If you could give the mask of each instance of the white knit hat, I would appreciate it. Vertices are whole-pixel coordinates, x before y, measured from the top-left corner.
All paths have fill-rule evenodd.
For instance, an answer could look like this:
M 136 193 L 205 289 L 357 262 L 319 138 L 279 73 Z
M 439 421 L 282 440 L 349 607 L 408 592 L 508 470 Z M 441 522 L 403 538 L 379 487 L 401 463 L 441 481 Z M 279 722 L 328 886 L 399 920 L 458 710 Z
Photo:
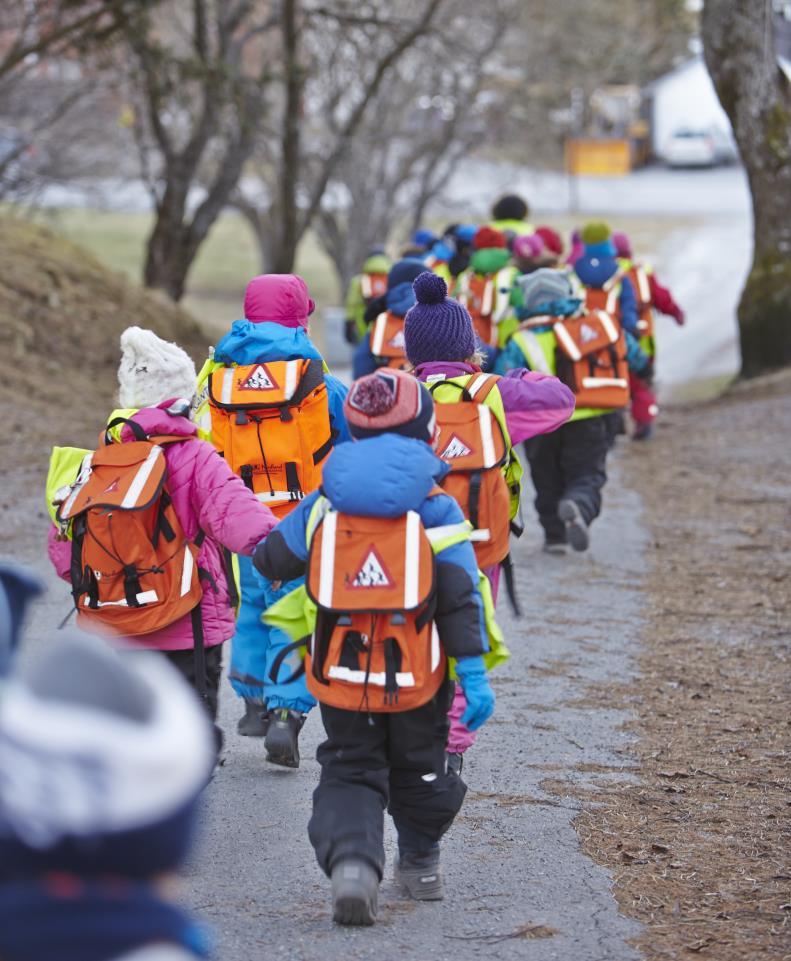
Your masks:
M 135 326 L 127 328 L 122 334 L 120 341 L 122 354 L 118 372 L 120 406 L 124 408 L 138 408 L 157 405 L 163 401 L 176 398 L 184 398 L 191 401 L 195 393 L 197 376 L 193 362 L 184 350 L 175 344 L 163 340 L 151 331 Z

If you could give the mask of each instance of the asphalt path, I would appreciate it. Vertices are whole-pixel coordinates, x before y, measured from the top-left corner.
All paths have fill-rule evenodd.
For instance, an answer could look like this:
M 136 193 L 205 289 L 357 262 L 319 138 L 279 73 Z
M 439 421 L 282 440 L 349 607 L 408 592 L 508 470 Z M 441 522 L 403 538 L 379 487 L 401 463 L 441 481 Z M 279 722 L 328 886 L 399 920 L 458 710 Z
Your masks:
M 513 656 L 493 677 L 498 699 L 496 713 L 467 757 L 465 774 L 470 791 L 460 816 L 443 843 L 442 863 L 446 874 L 446 901 L 430 904 L 408 901 L 392 881 L 393 831 L 387 824 L 388 864 L 380 895 L 380 920 L 373 929 L 341 929 L 331 922 L 328 883 L 316 864 L 307 836 L 312 791 L 320 773 L 313 754 L 323 734 L 318 713 L 310 715 L 301 739 L 303 762 L 295 773 L 266 764 L 262 741 L 237 737 L 234 729 L 240 703 L 226 686 L 221 714 L 228 738 L 227 758 L 206 794 L 201 841 L 186 878 L 188 903 L 214 928 L 221 961 L 284 957 L 305 961 L 427 959 L 461 961 L 478 958 L 596 961 L 625 961 L 639 956 L 626 942 L 639 928 L 619 915 L 610 890 L 611 876 L 581 853 L 572 821 L 579 807 L 574 799 L 547 794 L 540 785 L 547 778 L 577 784 L 598 775 L 580 772 L 579 765 L 621 766 L 628 778 L 628 740 L 618 727 L 626 718 L 622 712 L 574 706 L 589 682 L 620 679 L 632 669 L 630 657 L 640 625 L 640 582 L 646 539 L 639 521 L 639 498 L 621 487 L 616 477 L 607 488 L 607 504 L 588 554 L 556 558 L 540 553 L 540 537 L 532 525 L 516 549 L 519 591 L 526 614 L 514 621 L 504 600 L 499 612 Z M 519 933 L 537 924 L 555 932 L 551 937 L 531 938 Z

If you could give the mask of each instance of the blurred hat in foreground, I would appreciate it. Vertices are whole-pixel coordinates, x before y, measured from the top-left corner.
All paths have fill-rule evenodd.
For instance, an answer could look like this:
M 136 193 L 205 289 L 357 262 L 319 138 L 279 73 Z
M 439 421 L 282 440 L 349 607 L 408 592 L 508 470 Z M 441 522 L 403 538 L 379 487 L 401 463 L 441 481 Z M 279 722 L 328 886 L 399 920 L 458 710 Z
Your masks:
M 199 702 L 174 669 L 157 655 L 140 652 L 118 653 L 101 640 L 67 633 L 35 664 L 17 671 L 4 687 L 0 706 L 0 883 L 59 871 L 85 878 L 109 875 L 143 880 L 175 869 L 189 850 L 199 795 L 208 780 L 215 758 L 212 730 Z
M 39 580 L 28 570 L 7 560 L 0 560 L 0 676 L 6 673 L 10 666 L 12 654 L 18 645 L 25 612 L 29 601 L 42 592 L 42 586 Z

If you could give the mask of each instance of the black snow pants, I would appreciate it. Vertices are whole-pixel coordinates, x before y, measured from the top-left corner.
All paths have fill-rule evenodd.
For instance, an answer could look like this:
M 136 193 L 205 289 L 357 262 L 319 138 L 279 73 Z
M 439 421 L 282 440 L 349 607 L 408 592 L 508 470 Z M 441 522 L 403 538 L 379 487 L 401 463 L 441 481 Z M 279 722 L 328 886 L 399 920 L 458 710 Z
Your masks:
M 207 691 L 206 706 L 213 722 L 217 720 L 219 689 L 222 670 L 222 652 L 223 644 L 205 648 L 206 672 L 206 687 Z M 193 688 L 195 688 L 195 655 L 192 649 L 161 652 L 182 675 Z
M 424 852 L 432 849 L 450 826 L 462 805 L 467 788 L 457 775 L 446 772 L 445 754 L 449 725 L 447 714 L 452 700 L 453 684 L 447 680 L 433 699 L 421 707 L 398 714 L 352 712 L 320 704 L 327 740 L 318 747 L 317 758 L 321 766 L 320 782 L 313 795 L 313 811 L 308 831 L 320 867 L 329 875 L 337 862 L 351 857 L 366 860 L 382 875 L 385 861 L 383 841 L 384 811 L 387 807 L 398 831 L 400 850 Z
M 554 432 L 536 437 L 524 443 L 536 493 L 535 506 L 548 541 L 561 542 L 566 540 L 565 525 L 557 515 L 558 503 L 564 499 L 571 499 L 576 503 L 586 524 L 590 524 L 600 513 L 602 497 L 601 492 L 606 480 L 606 457 L 611 444 L 611 434 L 606 416 L 595 416 L 590 418 L 566 423 Z

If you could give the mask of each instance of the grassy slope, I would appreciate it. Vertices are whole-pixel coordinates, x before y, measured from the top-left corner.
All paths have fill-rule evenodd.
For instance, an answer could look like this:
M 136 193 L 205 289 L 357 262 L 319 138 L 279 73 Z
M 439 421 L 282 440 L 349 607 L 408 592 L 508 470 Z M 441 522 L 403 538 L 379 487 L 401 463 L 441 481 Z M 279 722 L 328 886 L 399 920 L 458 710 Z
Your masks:
M 224 331 L 233 319 L 241 316 L 242 295 L 247 281 L 261 270 L 251 232 L 241 217 L 228 211 L 219 220 L 201 249 L 188 279 L 188 292 L 183 304 L 213 332 Z M 45 223 L 92 252 L 111 268 L 122 271 L 134 282 L 140 282 L 146 237 L 151 225 L 151 215 L 71 209 L 46 210 L 40 214 Z M 311 236 L 301 248 L 298 269 L 306 278 L 314 298 L 320 307 L 340 303 L 335 277 L 329 262 Z
M 199 364 L 206 355 L 209 340 L 195 320 L 163 297 L 134 286 L 122 275 L 108 269 L 90 254 L 59 235 L 25 221 L 0 219 L 0 366 L 0 397 L 4 410 L 0 439 L 13 444 L 25 459 L 35 458 L 51 443 L 81 443 L 94 437 L 95 425 L 111 407 L 117 384 L 120 333 L 131 324 L 150 328 L 167 340 L 179 342 Z

